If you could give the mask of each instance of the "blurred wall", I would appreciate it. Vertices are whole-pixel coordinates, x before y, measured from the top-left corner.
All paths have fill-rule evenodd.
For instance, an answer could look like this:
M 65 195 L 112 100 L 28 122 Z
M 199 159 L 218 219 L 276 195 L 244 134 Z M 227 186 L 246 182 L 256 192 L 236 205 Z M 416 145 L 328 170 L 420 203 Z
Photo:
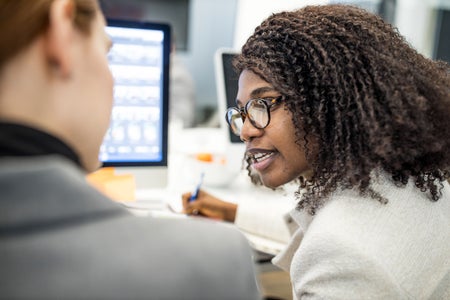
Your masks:
M 237 7 L 237 0 L 190 0 L 189 35 L 189 45 L 188 50 L 184 52 L 178 51 L 177 54 L 191 73 L 195 81 L 196 97 L 196 112 L 195 117 L 197 123 L 202 123 L 208 119 L 217 107 L 217 101 L 213 59 L 215 50 L 221 47 L 232 48 L 235 26 L 235 19 Z
M 433 58 L 435 42 L 436 32 L 439 28 L 437 27 L 437 17 L 439 9 L 450 9 L 450 0 L 397 0 L 396 24 L 401 34 L 403 34 L 410 43 L 421 53 L 428 57 Z
M 238 0 L 238 4 L 236 14 L 236 29 L 234 33 L 233 47 L 238 50 L 246 41 L 248 37 L 252 34 L 256 26 L 257 26 L 272 13 L 284 10 L 291 10 L 308 5 L 319 4 L 325 4 L 329 2 L 328 0 L 278 0 L 274 1 L 268 0 L 258 1 L 257 5 L 255 0 Z

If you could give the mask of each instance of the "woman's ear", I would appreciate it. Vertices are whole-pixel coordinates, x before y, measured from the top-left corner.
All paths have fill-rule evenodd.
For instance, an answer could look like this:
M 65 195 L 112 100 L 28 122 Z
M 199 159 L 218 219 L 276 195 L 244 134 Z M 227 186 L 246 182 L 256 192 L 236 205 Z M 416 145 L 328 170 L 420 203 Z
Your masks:
M 70 45 L 73 43 L 74 33 L 75 29 L 73 23 L 75 8 L 72 0 L 56 0 L 52 2 L 49 13 L 49 25 L 46 37 L 46 53 L 48 62 L 52 67 L 57 68 L 59 74 L 64 77 L 70 77 L 73 65 Z

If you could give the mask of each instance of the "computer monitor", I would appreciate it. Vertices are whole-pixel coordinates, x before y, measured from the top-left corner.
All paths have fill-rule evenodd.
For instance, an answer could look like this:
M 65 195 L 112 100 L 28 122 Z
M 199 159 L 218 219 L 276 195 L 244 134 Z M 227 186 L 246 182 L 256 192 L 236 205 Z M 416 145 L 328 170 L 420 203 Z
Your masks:
M 167 184 L 168 142 L 168 111 L 169 75 L 170 35 L 170 26 L 166 24 L 108 19 L 106 29 L 107 33 L 113 42 L 113 46 L 108 56 L 109 64 L 115 81 L 114 90 L 114 101 L 110 126 L 105 136 L 100 152 L 100 159 L 105 167 L 110 166 L 116 167 L 117 172 L 131 173 L 135 175 L 137 188 L 163 187 Z
M 436 25 L 434 43 L 434 50 L 433 57 L 434 59 L 443 60 L 450 64 L 450 38 L 449 40 L 450 32 L 450 8 L 438 8 L 436 11 Z
M 214 63 L 215 71 L 218 105 L 220 124 L 222 130 L 228 141 L 227 150 L 228 156 L 228 160 L 239 167 L 241 164 L 245 149 L 245 146 L 238 136 L 234 135 L 228 125 L 225 118 L 225 113 L 228 107 L 236 106 L 236 98 L 238 90 L 238 82 L 239 74 L 236 73 L 232 63 L 234 57 L 239 53 L 237 50 L 224 48 L 219 48 L 215 53 Z

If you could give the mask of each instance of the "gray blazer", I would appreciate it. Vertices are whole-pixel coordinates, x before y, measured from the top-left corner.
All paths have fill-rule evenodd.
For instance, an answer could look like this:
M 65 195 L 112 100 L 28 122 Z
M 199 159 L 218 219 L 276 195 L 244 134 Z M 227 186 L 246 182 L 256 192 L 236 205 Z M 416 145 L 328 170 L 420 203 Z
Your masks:
M 235 228 L 218 222 L 202 220 L 143 218 L 131 215 L 124 208 L 105 197 L 87 184 L 83 174 L 72 163 L 54 156 L 34 158 L 0 159 L 0 298 L 67 299 L 259 299 L 251 250 L 245 238 Z

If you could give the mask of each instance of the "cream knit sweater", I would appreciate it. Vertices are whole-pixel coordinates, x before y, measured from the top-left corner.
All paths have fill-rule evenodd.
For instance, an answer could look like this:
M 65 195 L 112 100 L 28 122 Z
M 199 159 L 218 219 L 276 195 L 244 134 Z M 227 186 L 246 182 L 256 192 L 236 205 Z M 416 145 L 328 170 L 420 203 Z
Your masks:
M 385 206 L 372 198 L 363 198 L 355 191 L 345 191 L 334 194 L 327 203 L 313 218 L 303 212 L 293 211 L 290 226 L 295 228 L 292 239 L 286 249 L 274 258 L 273 263 L 290 273 L 293 289 L 294 299 L 450 299 L 450 185 L 445 182 L 442 197 L 437 203 L 431 201 L 410 182 L 405 188 L 396 187 L 386 176 L 381 176 L 372 187 L 390 201 Z

